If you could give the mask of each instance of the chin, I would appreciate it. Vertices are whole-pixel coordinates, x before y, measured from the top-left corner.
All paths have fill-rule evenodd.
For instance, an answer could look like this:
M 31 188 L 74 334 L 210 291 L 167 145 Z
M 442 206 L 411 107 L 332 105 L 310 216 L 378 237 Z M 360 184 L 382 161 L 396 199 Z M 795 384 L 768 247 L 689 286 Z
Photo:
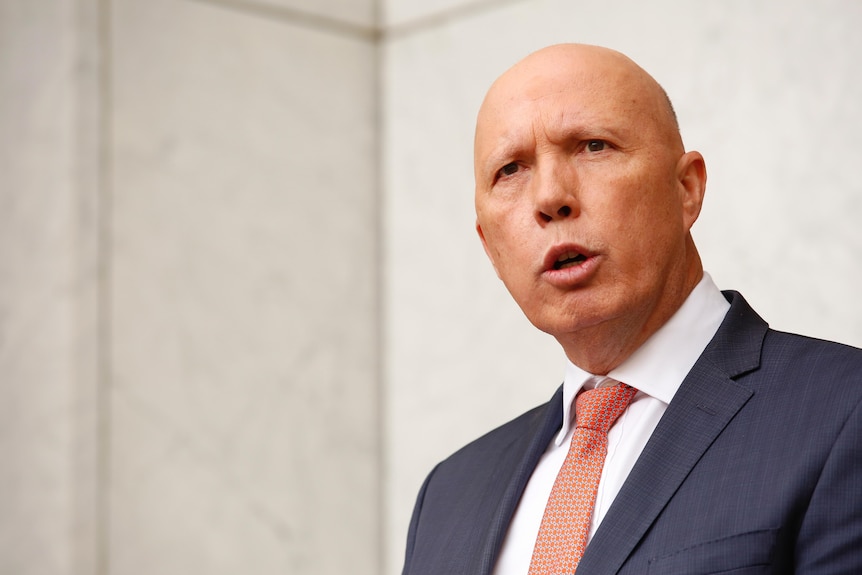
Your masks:
M 573 314 L 550 314 L 544 313 L 536 317 L 527 317 L 536 328 L 555 337 L 574 334 L 582 330 L 597 326 L 606 320 L 599 315 L 585 314 L 581 313 Z
M 598 327 L 622 315 L 624 306 L 618 305 L 603 305 L 594 301 L 587 305 L 582 302 L 575 303 L 569 302 L 565 305 L 546 307 L 537 312 L 526 313 L 527 317 L 536 328 L 557 338 L 564 337 L 570 337 L 582 331 Z

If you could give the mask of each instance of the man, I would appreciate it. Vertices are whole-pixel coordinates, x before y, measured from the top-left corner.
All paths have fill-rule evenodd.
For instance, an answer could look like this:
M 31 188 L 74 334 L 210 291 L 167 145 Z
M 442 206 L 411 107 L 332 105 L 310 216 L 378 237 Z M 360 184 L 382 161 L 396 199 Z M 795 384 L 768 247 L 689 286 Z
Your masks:
M 528 56 L 493 83 L 478 115 L 475 143 L 477 232 L 498 275 L 533 325 L 557 338 L 569 360 L 563 385 L 549 402 L 473 442 L 434 468 L 420 491 L 409 530 L 404 575 L 609 574 L 862 574 L 862 352 L 854 348 L 772 331 L 736 292 L 720 293 L 704 270 L 689 231 L 701 209 L 707 177 L 702 155 L 684 150 L 670 101 L 657 82 L 624 55 L 600 47 L 559 44 Z M 596 412 L 603 425 L 580 422 Z

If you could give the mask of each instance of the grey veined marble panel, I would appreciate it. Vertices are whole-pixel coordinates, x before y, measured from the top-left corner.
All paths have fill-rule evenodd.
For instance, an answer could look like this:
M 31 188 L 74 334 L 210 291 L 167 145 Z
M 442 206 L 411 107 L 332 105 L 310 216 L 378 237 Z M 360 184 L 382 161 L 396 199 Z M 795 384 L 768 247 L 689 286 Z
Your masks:
M 379 490 L 376 158 L 373 44 L 205 3 L 129 0 L 114 7 L 114 121 L 113 370 L 111 565 L 119 574 L 375 574 L 379 572 Z
M 0 573 L 59 575 L 90 572 L 95 556 L 95 435 L 93 427 L 95 402 L 95 241 L 97 230 L 93 217 L 97 191 L 93 175 L 97 155 L 91 103 L 96 100 L 90 45 L 92 32 L 77 19 L 88 3 L 9 1 L 0 2 L 0 518 Z M 91 138 L 78 138 L 78 132 L 86 127 Z

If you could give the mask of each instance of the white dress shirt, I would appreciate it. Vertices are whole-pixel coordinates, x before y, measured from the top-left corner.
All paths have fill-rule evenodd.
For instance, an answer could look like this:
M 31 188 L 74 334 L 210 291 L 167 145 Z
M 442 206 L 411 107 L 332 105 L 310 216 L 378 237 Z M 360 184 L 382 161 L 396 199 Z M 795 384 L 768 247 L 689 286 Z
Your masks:
M 567 361 L 563 392 L 562 427 L 541 458 L 526 487 L 509 527 L 493 575 L 526 575 L 546 504 L 557 475 L 566 457 L 574 428 L 574 400 L 579 391 L 624 382 L 638 390 L 631 404 L 610 430 L 608 436 L 608 451 L 603 468 L 588 539 L 594 534 L 681 383 L 718 329 L 730 306 L 707 273 L 703 278 L 675 314 L 622 364 L 605 376 L 595 376 Z

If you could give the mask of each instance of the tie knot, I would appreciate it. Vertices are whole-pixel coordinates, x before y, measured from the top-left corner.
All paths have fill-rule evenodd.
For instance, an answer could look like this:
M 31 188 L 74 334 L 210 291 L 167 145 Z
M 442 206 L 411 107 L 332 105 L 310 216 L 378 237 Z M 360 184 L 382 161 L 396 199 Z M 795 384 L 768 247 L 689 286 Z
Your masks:
M 606 433 L 628 406 L 636 393 L 636 389 L 623 383 L 615 385 L 584 391 L 577 396 L 576 403 L 576 427 L 590 429 Z

